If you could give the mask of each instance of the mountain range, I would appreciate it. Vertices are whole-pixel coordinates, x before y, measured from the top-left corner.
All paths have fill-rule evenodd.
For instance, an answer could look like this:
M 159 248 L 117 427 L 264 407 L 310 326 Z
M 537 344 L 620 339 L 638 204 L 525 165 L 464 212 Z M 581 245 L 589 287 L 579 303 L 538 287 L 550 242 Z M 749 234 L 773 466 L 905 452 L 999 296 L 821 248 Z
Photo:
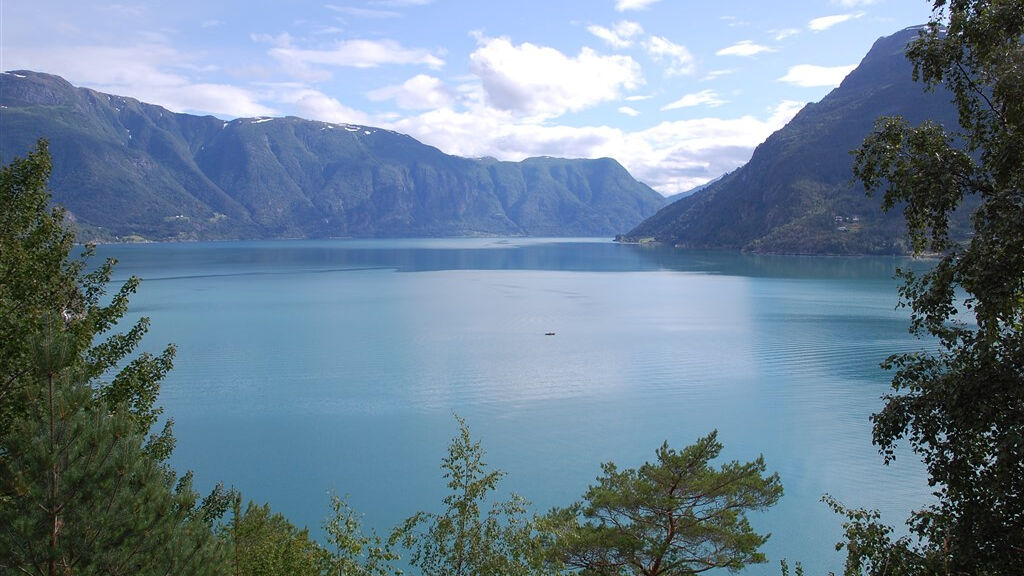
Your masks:
M 222 119 L 177 113 L 132 99 L 76 87 L 59 77 L 27 70 L 0 73 L 0 157 L 4 162 L 27 153 L 41 136 L 49 140 L 53 166 L 50 184 L 54 200 L 64 206 L 82 234 L 93 239 L 179 240 L 306 237 L 385 237 L 499 235 L 558 236 L 610 236 L 633 227 L 667 203 L 661 195 L 633 178 L 616 160 L 536 158 L 515 162 L 455 157 L 396 132 L 371 127 L 320 122 L 291 117 Z
M 905 46 L 917 36 L 917 28 L 909 28 L 877 41 L 862 61 L 841 84 L 818 103 L 806 105 L 789 123 L 756 148 L 748 163 L 703 188 L 668 205 L 618 239 L 633 242 L 652 241 L 684 247 L 728 249 L 767 253 L 821 254 L 890 254 L 907 252 L 906 228 L 899 207 L 883 214 L 880 197 L 868 197 L 852 176 L 853 152 L 871 132 L 875 119 L 882 115 L 901 115 L 914 125 L 929 119 L 951 128 L 957 127 L 957 112 L 945 90 L 926 91 L 923 85 L 913 81 L 912 65 L 905 56 Z M 966 228 L 966 211 L 956 223 Z
M 944 90 L 927 91 L 913 80 L 912 66 L 903 53 L 919 29 L 909 28 L 879 40 L 841 84 L 818 103 L 808 104 L 785 126 L 756 148 L 749 163 L 686 195 L 668 200 L 633 178 L 614 159 L 578 160 L 534 157 L 518 163 L 454 157 L 403 134 L 377 128 L 288 118 L 241 118 L 229 121 L 176 113 L 129 98 L 74 87 L 59 77 L 28 71 L 0 73 L 0 160 L 26 153 L 40 136 L 50 139 L 54 165 L 51 187 L 56 201 L 64 205 L 88 238 L 169 240 L 311 237 L 461 236 L 470 235 L 613 236 L 625 242 L 656 242 L 685 247 L 805 254 L 895 254 L 909 251 L 900 208 L 883 214 L 879 197 L 868 197 L 852 176 L 853 155 L 880 115 L 899 115 L 916 124 L 927 119 L 955 128 L 957 112 Z M 966 230 L 968 210 L 952 226 Z

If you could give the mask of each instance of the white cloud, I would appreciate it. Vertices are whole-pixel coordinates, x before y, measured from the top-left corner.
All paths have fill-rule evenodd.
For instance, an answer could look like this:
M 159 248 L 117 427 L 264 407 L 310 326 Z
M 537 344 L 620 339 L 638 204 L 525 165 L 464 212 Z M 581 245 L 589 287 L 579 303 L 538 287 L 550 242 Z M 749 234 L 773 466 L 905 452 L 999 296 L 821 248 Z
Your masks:
M 679 45 L 659 36 L 651 36 L 645 43 L 645 47 L 649 55 L 656 61 L 666 65 L 666 75 L 687 75 L 693 73 L 695 66 L 694 58 L 685 46 Z
M 705 82 L 714 80 L 721 77 L 731 75 L 735 73 L 735 71 L 730 69 L 719 69 L 717 70 L 713 70 L 708 72 L 701 80 Z
M 617 23 L 611 28 L 608 28 L 596 25 L 589 26 L 587 29 L 590 33 L 606 42 L 614 48 L 626 48 L 632 45 L 632 38 L 637 35 L 643 33 L 643 29 L 639 23 L 624 20 Z
M 405 133 L 450 153 L 468 157 L 492 156 L 502 160 L 517 161 L 528 157 L 543 155 L 566 157 L 611 157 L 617 159 L 636 177 L 666 195 L 691 189 L 740 166 L 749 159 L 754 147 L 790 120 L 803 104 L 787 101 L 767 111 L 764 120 L 749 115 L 736 118 L 702 118 L 661 123 L 648 129 L 632 132 L 606 126 L 575 127 L 516 122 L 509 114 L 492 109 L 458 112 L 445 108 L 430 111 L 418 116 L 401 119 L 386 127 Z
M 299 116 L 304 118 L 334 123 L 347 123 L 365 125 L 373 125 L 377 123 L 367 114 L 344 105 L 336 99 L 330 97 L 316 90 L 303 89 L 286 98 L 293 103 Z
M 615 7 L 617 11 L 622 12 L 632 10 L 642 10 L 661 0 L 616 0 Z
M 451 105 L 454 99 L 452 94 L 438 78 L 422 74 L 413 77 L 402 84 L 397 86 L 390 86 L 368 92 L 368 98 L 377 101 L 394 99 L 400 108 L 414 110 L 433 109 Z
M 724 56 L 735 56 L 746 57 L 753 56 L 760 53 L 767 52 L 773 52 L 777 50 L 767 46 L 757 44 L 749 40 L 744 40 L 725 48 L 718 50 L 715 55 Z
M 156 104 L 175 112 L 210 114 L 232 117 L 272 115 L 278 111 L 263 103 L 263 95 L 253 90 L 229 84 L 194 81 L 185 73 L 199 68 L 195 56 L 158 43 L 139 43 L 120 46 L 78 46 L 56 47 L 43 51 L 9 52 L 11 59 L 18 61 L 20 67 L 59 75 L 76 85 L 86 86 L 107 93 L 132 97 L 144 102 Z
M 688 94 L 677 100 L 661 108 L 662 111 L 674 110 L 682 108 L 693 107 L 704 105 L 711 107 L 715 107 L 723 105 L 727 102 L 721 99 L 717 93 L 712 90 L 704 90 L 697 93 Z
M 796 114 L 806 106 L 805 102 L 789 100 L 783 100 L 777 107 L 772 110 L 772 113 L 768 120 L 768 124 L 780 128 L 790 121 Z
M 635 117 L 640 115 L 639 111 L 631 107 L 627 106 L 623 106 L 617 109 L 619 113 L 632 117 Z
M 790 67 L 786 75 L 780 78 L 779 81 L 794 84 L 803 87 L 821 87 L 838 86 L 847 75 L 854 69 L 857 65 L 837 66 L 829 67 L 804 64 Z
M 183 111 L 213 114 L 221 114 L 240 117 L 267 116 L 278 114 L 276 110 L 261 103 L 258 95 L 246 89 L 230 85 L 202 83 L 194 84 L 184 83 L 178 86 L 168 87 L 164 90 L 151 91 L 152 102 L 157 103 L 173 111 Z M 123 93 L 134 91 L 134 87 L 113 91 Z
M 785 28 L 772 31 L 773 34 L 775 34 L 774 38 L 776 41 L 780 41 L 792 36 L 794 36 L 800 33 L 800 29 L 792 28 Z
M 842 14 L 815 18 L 808 23 L 808 28 L 813 31 L 818 32 L 826 30 L 834 26 L 847 21 L 860 18 L 865 15 L 862 11 L 861 13 L 849 14 Z
M 294 76 L 314 80 L 329 79 L 330 74 L 316 69 L 315 66 L 373 68 L 385 65 L 423 65 L 433 69 L 438 69 L 444 66 L 445 62 L 427 50 L 406 48 L 392 40 L 366 40 L 359 39 L 342 41 L 327 49 L 302 49 L 294 47 L 290 41 L 272 48 L 269 53 L 277 60 Z
M 287 48 L 293 46 L 293 39 L 291 35 L 286 32 L 277 35 L 265 34 L 250 34 L 250 38 L 253 42 L 260 43 L 265 43 L 277 47 Z
M 499 110 L 540 119 L 556 117 L 570 111 L 579 111 L 602 102 L 621 98 L 622 92 L 634 89 L 643 83 L 639 65 L 629 56 L 603 56 L 588 48 L 583 48 L 576 57 L 569 57 L 555 49 L 528 43 L 514 45 L 506 38 L 489 38 L 479 37 L 480 46 L 470 56 L 472 72 L 480 78 L 487 104 Z

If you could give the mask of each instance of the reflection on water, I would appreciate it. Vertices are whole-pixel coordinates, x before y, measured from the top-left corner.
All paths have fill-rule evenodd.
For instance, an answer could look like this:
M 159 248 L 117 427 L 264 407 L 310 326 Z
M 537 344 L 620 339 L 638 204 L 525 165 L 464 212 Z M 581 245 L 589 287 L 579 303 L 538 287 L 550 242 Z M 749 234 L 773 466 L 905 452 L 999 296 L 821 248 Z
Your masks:
M 409 272 L 457 270 L 542 270 L 622 272 L 664 270 L 740 276 L 784 278 L 891 279 L 898 268 L 923 269 L 931 263 L 896 257 L 831 257 L 763 255 L 677 249 L 665 246 L 624 244 L 592 239 L 418 239 L 236 242 L 180 244 L 114 245 L 101 247 L 101 254 L 115 256 L 126 263 L 118 271 L 125 274 L 126 268 L 151 270 L 154 278 L 165 278 L 168 272 L 194 269 L 198 273 L 238 274 L 289 273 L 301 270 L 323 272 L 380 268 Z
M 927 496 L 921 469 L 907 457 L 886 469 L 871 444 L 869 415 L 878 409 L 889 377 L 877 367 L 888 354 L 924 346 L 906 333 L 906 313 L 896 310 L 896 267 L 926 265 L 892 258 L 770 257 L 616 244 L 605 240 L 472 239 L 298 241 L 106 246 L 99 252 L 120 259 L 119 276 L 139 275 L 144 281 L 130 314 L 154 320 L 146 345 L 156 350 L 169 341 L 178 345 L 177 366 L 165 383 L 160 401 L 176 422 L 176 466 L 195 470 L 200 483 L 228 482 L 316 530 L 327 510 L 329 489 L 347 495 L 372 526 L 384 531 L 414 511 L 437 505 L 445 486 L 438 467 L 458 412 L 488 449 L 488 462 L 508 472 L 506 486 L 533 500 L 540 509 L 578 499 L 606 460 L 630 467 L 650 458 L 664 439 L 680 447 L 717 428 L 728 458 L 751 459 L 762 453 L 772 469 L 780 472 L 787 493 L 780 505 L 755 521 L 774 534 L 767 550 L 773 559 L 803 560 L 810 574 L 841 569 L 841 560 L 833 549 L 841 523 L 817 501 L 827 491 L 849 505 L 879 507 L 896 523 Z M 778 573 L 775 564 L 750 573 Z

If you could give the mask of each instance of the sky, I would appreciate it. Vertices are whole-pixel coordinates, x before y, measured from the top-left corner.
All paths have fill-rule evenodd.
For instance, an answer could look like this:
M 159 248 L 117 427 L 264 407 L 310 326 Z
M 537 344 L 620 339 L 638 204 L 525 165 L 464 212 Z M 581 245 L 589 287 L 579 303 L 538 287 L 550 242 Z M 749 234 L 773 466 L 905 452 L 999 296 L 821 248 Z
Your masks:
M 406 133 L 449 154 L 517 161 L 527 157 L 615 158 L 637 178 L 665 195 L 690 190 L 744 164 L 758 144 L 790 120 L 804 104 L 822 99 L 863 57 L 876 39 L 928 21 L 931 4 L 924 0 L 787 0 L 783 2 L 716 0 L 327 0 L 170 1 L 0 0 L 0 70 L 32 70 L 61 76 L 73 84 L 164 106 L 172 111 L 221 117 L 289 116 L 378 127 Z

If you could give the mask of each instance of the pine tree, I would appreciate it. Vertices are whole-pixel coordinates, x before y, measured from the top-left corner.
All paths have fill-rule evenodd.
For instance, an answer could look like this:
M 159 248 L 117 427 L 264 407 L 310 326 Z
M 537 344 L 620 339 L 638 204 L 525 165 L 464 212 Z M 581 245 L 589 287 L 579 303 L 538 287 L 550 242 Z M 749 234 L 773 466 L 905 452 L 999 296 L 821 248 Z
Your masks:
M 766 558 L 759 550 L 769 537 L 753 530 L 746 516 L 747 512 L 766 509 L 778 502 L 783 490 L 777 474 L 766 475 L 763 457 L 751 462 L 725 462 L 718 469 L 710 463 L 721 454 L 722 446 L 714 432 L 677 451 L 664 444 L 657 451 L 657 460 L 633 469 L 620 470 L 612 462 L 602 465 L 603 473 L 584 495 L 583 501 L 565 509 L 556 509 L 548 514 L 547 524 L 553 537 L 549 552 L 556 562 L 583 576 L 686 576 L 717 569 L 740 570 L 749 564 L 766 562 Z
M 169 420 L 158 434 L 147 437 L 160 412 L 155 403 L 161 377 L 171 368 L 172 347 L 159 356 L 139 355 L 129 360 L 147 327 L 142 320 L 123 333 L 109 334 L 125 311 L 138 280 L 128 281 L 106 305 L 102 303 L 114 263 L 109 261 L 86 273 L 88 249 L 82 259 L 70 259 L 74 239 L 59 208 L 50 208 L 46 184 L 51 163 L 46 143 L 41 140 L 35 151 L 0 169 L 0 310 L 0 507 L 0 572 L 43 575 L 179 575 L 223 573 L 226 564 L 210 528 L 221 494 L 218 490 L 200 504 L 191 486 L 190 474 L 179 479 L 166 463 L 174 444 Z

